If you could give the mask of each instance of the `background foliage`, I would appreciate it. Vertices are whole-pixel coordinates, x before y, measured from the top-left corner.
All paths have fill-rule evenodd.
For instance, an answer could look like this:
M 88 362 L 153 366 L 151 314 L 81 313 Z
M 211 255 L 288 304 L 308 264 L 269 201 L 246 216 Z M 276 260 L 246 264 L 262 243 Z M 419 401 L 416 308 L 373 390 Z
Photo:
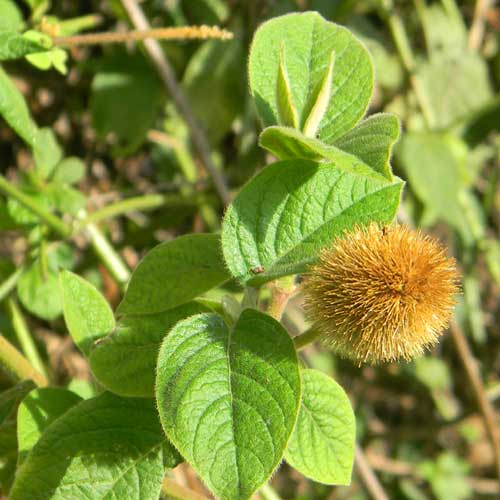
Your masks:
M 74 271 L 96 286 L 114 307 L 121 301 L 123 285 L 144 254 L 159 243 L 187 233 L 218 232 L 225 203 L 200 159 L 185 121 L 143 49 L 134 44 L 71 48 L 69 53 L 57 48 L 33 55 L 48 43 L 42 36 L 21 37 L 17 33 L 43 22 L 59 24 L 63 35 L 86 30 L 117 31 L 131 28 L 121 2 L 63 2 L 2 0 L 0 6 L 0 171 L 34 207 L 29 211 L 11 196 L 0 197 L 0 332 L 59 386 L 70 388 L 54 408 L 55 394 L 31 392 L 33 404 L 44 405 L 48 423 L 77 400 L 95 394 L 96 388 L 83 354 L 88 354 L 88 332 L 106 334 L 115 324 L 108 306 L 85 284 L 66 274 L 64 306 L 76 348 L 66 333 L 58 271 Z M 168 2 L 144 1 L 142 7 L 153 26 L 218 24 L 236 33 L 233 41 L 179 42 L 162 43 L 192 110 L 209 140 L 211 160 L 233 195 L 272 158 L 258 143 L 261 127 L 248 88 L 265 92 L 275 84 L 247 81 L 247 54 L 254 31 L 267 18 L 294 11 L 317 10 L 327 19 L 349 27 L 365 44 L 373 56 L 377 85 L 368 113 L 393 112 L 402 118 L 405 133 L 395 147 L 393 163 L 397 175 L 407 182 L 398 220 L 423 228 L 441 239 L 458 259 L 463 279 L 463 294 L 457 309 L 457 320 L 477 358 L 486 396 L 493 404 L 500 399 L 500 239 L 500 138 L 497 131 L 500 123 L 500 11 L 488 2 L 456 1 L 304 1 L 175 0 Z M 440 499 L 494 498 L 500 491 L 495 479 L 495 459 L 483 422 L 453 343 L 448 335 L 432 354 L 408 364 L 357 368 L 314 345 L 304 350 L 303 363 L 334 377 L 349 395 L 355 410 L 358 440 L 390 499 Z M 173 322 L 195 313 L 209 319 L 207 306 L 193 301 L 162 313 L 158 306 L 170 297 L 172 308 L 228 279 L 223 263 L 208 270 L 203 266 L 206 255 L 217 251 L 217 236 L 193 235 L 176 240 L 176 244 L 189 246 L 206 281 L 191 297 L 176 297 L 175 291 L 158 286 L 158 296 L 145 296 L 132 279 L 120 312 L 127 315 L 117 323 L 117 335 L 94 350 L 89 362 L 103 382 L 108 364 L 114 364 L 125 382 L 120 387 L 126 397 L 151 394 L 154 380 L 136 376 L 156 361 L 141 342 L 158 347 L 162 339 L 154 338 L 154 321 Z M 4 490 L 10 486 L 14 467 L 33 446 L 29 428 L 16 430 L 21 452 L 18 458 L 13 413 L 31 386 L 14 386 L 3 376 L 0 400 L 0 482 Z M 271 482 L 282 498 L 363 499 L 370 496 L 356 471 L 351 486 L 332 488 L 308 481 L 285 464 Z M 146 277 L 166 276 L 158 267 L 166 263 L 186 280 L 173 248 L 159 246 L 139 268 Z M 149 431 L 151 443 L 139 443 L 147 449 L 155 445 L 151 459 L 160 475 L 163 462 L 177 460 L 173 449 L 161 446 L 162 435 L 153 418 L 139 424 Z M 36 210 L 79 217 L 82 226 L 76 231 L 54 220 L 51 239 Z M 299 296 L 288 305 L 283 321 L 294 334 L 306 329 Z M 174 470 L 176 480 L 202 493 L 206 490 L 190 469 L 182 465 Z M 83 294 L 99 313 L 94 317 L 81 315 L 69 292 Z M 278 158 L 288 158 L 270 128 L 260 143 Z M 206 293 L 206 302 L 243 290 L 234 282 Z M 120 406 L 106 398 L 89 401 L 90 410 L 109 424 L 109 415 L 99 415 L 100 405 Z M 143 336 L 135 337 L 134 314 L 149 312 L 152 325 L 141 322 Z M 287 53 L 287 68 L 300 76 L 300 65 Z M 365 109 L 345 113 L 345 127 Z M 85 432 L 93 430 L 84 413 L 78 417 Z M 336 138 L 341 131 L 319 130 L 320 137 Z M 381 176 L 390 176 L 383 158 L 377 158 Z M 124 353 L 116 360 L 110 342 L 119 344 Z M 30 468 L 47 460 L 40 454 L 33 458 Z M 130 403 L 130 430 L 134 428 L 134 404 Z M 398 134 L 387 124 L 386 136 L 395 139 Z M 328 155 L 310 146 L 310 155 Z M 277 110 L 267 110 L 270 125 Z M 140 349 L 141 356 L 122 363 Z M 44 440 L 58 439 L 55 434 L 46 434 Z M 238 275 L 238 261 L 230 269 Z M 309 103 L 299 102 L 301 113 Z M 336 104 L 343 106 L 341 93 Z

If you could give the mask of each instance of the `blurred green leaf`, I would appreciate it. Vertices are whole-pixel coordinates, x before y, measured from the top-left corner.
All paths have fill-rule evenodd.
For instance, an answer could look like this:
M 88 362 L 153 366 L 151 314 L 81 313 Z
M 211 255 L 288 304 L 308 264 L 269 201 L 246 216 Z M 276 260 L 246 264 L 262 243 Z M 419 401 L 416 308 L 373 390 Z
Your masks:
M 24 271 L 17 284 L 17 291 L 20 301 L 27 310 L 36 316 L 48 320 L 52 320 L 58 317 L 62 311 L 62 305 L 58 277 L 57 273 L 48 268 L 44 271 L 41 264 L 40 259 L 36 258 Z
M 182 84 L 191 107 L 213 143 L 217 143 L 229 130 L 234 119 L 242 112 L 246 90 L 245 82 L 242 76 L 245 70 L 246 59 L 240 40 L 237 39 L 222 43 L 218 40 L 206 42 L 193 54 L 185 71 Z
M 19 8 L 14 0 L 3 0 L 0 4 L 0 31 L 17 31 L 23 28 L 24 22 L 21 10 Z
M 0 61 L 2 61 L 21 58 L 30 54 L 45 52 L 52 47 L 52 41 L 50 37 L 39 32 L 33 31 L 29 31 L 23 34 L 20 34 L 14 31 L 0 31 Z
M 103 58 L 100 62 L 98 71 L 92 81 L 90 104 L 93 125 L 99 137 L 104 138 L 111 134 L 110 139 L 112 143 L 114 153 L 118 155 L 124 155 L 132 153 L 141 145 L 157 114 L 164 97 L 163 87 L 155 71 L 144 57 L 138 53 L 132 55 L 117 51 Z
M 53 172 L 51 179 L 53 182 L 63 184 L 74 184 L 82 179 L 85 175 L 85 170 L 86 170 L 84 162 L 80 158 L 74 157 L 68 157 L 60 161 Z

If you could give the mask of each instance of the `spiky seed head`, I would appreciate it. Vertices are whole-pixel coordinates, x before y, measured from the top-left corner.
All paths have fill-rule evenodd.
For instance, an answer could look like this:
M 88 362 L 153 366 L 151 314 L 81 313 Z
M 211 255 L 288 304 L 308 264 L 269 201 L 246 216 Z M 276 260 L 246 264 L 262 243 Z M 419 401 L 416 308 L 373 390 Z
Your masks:
M 458 291 L 458 275 L 454 259 L 447 257 L 445 250 L 437 240 L 401 225 L 381 227 L 375 223 L 346 234 L 320 253 L 319 260 L 305 277 L 303 288 L 306 313 L 321 334 L 322 339 L 341 355 L 359 363 L 366 362 L 374 363 L 392 361 L 402 358 L 408 360 L 423 353 L 425 349 L 435 344 L 450 320 L 455 302 L 454 296 Z

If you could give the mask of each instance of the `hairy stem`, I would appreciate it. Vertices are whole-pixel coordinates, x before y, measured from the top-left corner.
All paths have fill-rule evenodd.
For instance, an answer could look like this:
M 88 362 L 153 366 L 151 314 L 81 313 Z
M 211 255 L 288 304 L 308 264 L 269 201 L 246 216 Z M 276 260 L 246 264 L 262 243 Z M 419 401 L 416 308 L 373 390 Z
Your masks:
M 142 41 L 147 39 L 166 40 L 214 39 L 225 40 L 233 38 L 233 33 L 215 26 L 211 27 L 202 25 L 201 26 L 172 27 L 148 29 L 138 31 L 93 33 L 63 37 L 53 37 L 53 44 L 57 46 L 96 45 L 115 43 L 125 43 L 131 41 Z
M 0 175 L 0 191 L 16 200 L 35 214 L 39 216 L 44 222 L 61 236 L 65 238 L 71 234 L 72 228 L 59 218 L 55 216 L 47 210 L 39 205 L 5 178 L 4 176 Z
M 259 491 L 260 497 L 264 500 L 283 500 L 280 496 L 272 486 L 268 483 L 267 483 L 263 485 Z
M 17 303 L 14 299 L 10 298 L 7 301 L 7 308 L 10 315 L 13 328 L 23 352 L 33 367 L 35 369 L 47 379 L 47 372 L 44 364 L 37 349 L 34 341 L 29 331 L 24 317 Z
M 321 334 L 318 330 L 313 327 L 311 327 L 303 333 L 294 337 L 293 341 L 296 349 L 299 350 L 320 338 Z
M 45 376 L 35 369 L 29 361 L 16 349 L 4 336 L 0 334 L 0 365 L 12 381 L 16 383 L 25 380 L 33 380 L 37 386 L 44 387 L 48 385 L 48 382 Z
M 472 50 L 476 51 L 480 49 L 484 37 L 485 27 L 485 18 L 489 8 L 492 4 L 492 0 L 476 0 L 474 15 L 471 27 L 469 31 L 468 42 L 468 47 Z

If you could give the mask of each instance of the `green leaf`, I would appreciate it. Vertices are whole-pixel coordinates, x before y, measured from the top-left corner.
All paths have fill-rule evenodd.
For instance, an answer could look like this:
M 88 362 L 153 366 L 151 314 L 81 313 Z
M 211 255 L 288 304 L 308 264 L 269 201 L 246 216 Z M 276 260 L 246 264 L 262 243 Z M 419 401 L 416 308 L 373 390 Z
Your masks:
M 289 79 L 286 67 L 285 50 L 283 43 L 280 50 L 276 94 L 276 106 L 279 123 L 284 126 L 298 128 L 299 126 L 299 120 L 296 108 L 293 102 L 293 97 L 291 92 Z
M 331 95 L 317 132 L 318 138 L 327 143 L 331 143 L 355 125 L 364 115 L 369 104 L 373 88 L 373 70 L 370 56 L 364 47 L 347 29 L 324 20 L 318 13 L 311 12 L 300 14 L 290 14 L 267 21 L 256 32 L 251 48 L 249 63 L 249 77 L 251 92 L 255 100 L 258 112 L 265 126 L 279 124 L 276 100 L 276 93 L 280 62 L 280 49 L 283 44 L 286 52 L 286 65 L 292 97 L 299 116 L 299 125 L 302 130 L 311 110 L 311 103 L 315 102 L 320 88 L 327 90 L 324 80 L 332 63 L 331 54 L 335 53 L 335 69 L 332 76 Z
M 120 155 L 129 154 L 135 151 L 143 142 L 147 132 L 152 126 L 164 97 L 163 87 L 155 71 L 144 57 L 140 54 L 132 55 L 119 50 L 102 60 L 100 69 L 95 76 L 92 82 L 90 105 L 93 125 L 99 137 L 104 138 L 108 137 L 112 141 L 114 153 Z
M 153 400 L 120 398 L 109 393 L 104 393 L 96 398 L 82 401 L 53 422 L 44 432 L 19 470 L 9 496 L 9 500 L 69 500 L 89 500 L 121 499 L 142 500 L 158 500 L 165 470 L 164 465 L 174 466 L 178 461 L 178 455 L 167 443 L 159 422 Z
M 20 58 L 29 54 L 44 52 L 50 49 L 52 45 L 50 37 L 39 32 L 31 31 L 21 34 L 14 31 L 0 31 L 0 61 L 2 61 Z
M 201 294 L 228 280 L 229 276 L 222 259 L 219 234 L 189 234 L 161 244 L 152 249 L 139 264 L 133 273 L 124 297 L 117 310 L 118 314 L 150 314 L 167 310 L 187 302 Z
M 84 162 L 80 158 L 74 157 L 68 157 L 59 162 L 52 175 L 51 180 L 56 183 L 63 184 L 74 184 L 82 179 L 85 175 L 85 170 L 86 170 Z
M 434 133 L 407 133 L 398 145 L 397 152 L 398 159 L 403 167 L 411 188 L 427 209 L 459 230 L 464 228 L 464 221 L 463 212 L 459 202 L 459 193 L 465 187 L 464 176 L 464 155 L 460 150 L 464 147 L 460 140 L 453 136 Z
M 14 421 L 9 421 L 0 425 L 0 488 L 3 494 L 7 495 L 15 477 L 17 461 L 17 450 L 16 427 Z
M 240 76 L 245 73 L 246 55 L 243 49 L 241 40 L 237 37 L 233 40 L 222 43 L 216 40 L 203 43 L 196 51 L 190 59 L 185 71 L 182 83 L 189 103 L 199 121 L 203 126 L 211 142 L 215 144 L 229 131 L 234 120 L 243 110 L 247 90 L 244 79 Z
M 86 206 L 87 200 L 85 195 L 69 186 L 53 183 L 50 195 L 56 209 L 63 214 L 70 214 L 74 216 L 78 215 L 81 210 Z
M 326 112 L 331 98 L 332 80 L 335 57 L 335 53 L 333 50 L 330 56 L 330 60 L 323 77 L 318 83 L 317 88 L 309 95 L 309 101 L 306 105 L 305 110 L 307 110 L 305 114 L 307 117 L 304 124 L 303 130 L 305 135 L 309 137 L 315 137 L 319 127 L 320 123 Z
M 471 52 L 463 52 L 456 55 L 438 54 L 422 64 L 418 70 L 417 77 L 421 83 L 435 118 L 434 127 L 439 128 L 444 128 L 472 112 L 479 109 L 489 101 L 493 94 L 489 77 L 487 64 L 478 53 Z
M 109 305 L 105 299 L 96 288 L 79 276 L 69 271 L 64 271 L 60 273 L 60 283 L 62 294 L 64 317 L 68 330 L 72 337 L 74 342 L 85 355 L 88 356 L 92 343 L 99 338 L 103 337 L 115 328 L 115 322 L 113 313 Z
M 217 497 L 223 500 L 246 500 L 268 479 L 281 460 L 295 423 L 300 402 L 300 376 L 296 354 L 291 338 L 281 325 L 273 319 L 253 309 L 246 309 L 232 328 L 228 328 L 221 317 L 215 314 L 201 314 L 179 322 L 171 331 L 162 345 L 158 359 L 156 389 L 158 407 L 162 424 L 167 435 Z
M 38 132 L 38 128 L 32 119 L 25 101 L 21 93 L 16 87 L 12 81 L 0 65 L 0 114 L 14 131 L 29 145 L 33 146 Z
M 346 485 L 350 484 L 354 457 L 355 435 L 355 417 L 349 399 L 343 389 L 332 379 L 319 371 L 311 369 L 302 370 L 303 395 L 299 416 L 285 455 L 286 461 L 305 476 L 317 482 L 328 484 Z
M 373 221 L 390 222 L 395 215 L 399 202 L 402 183 L 398 178 L 393 184 L 369 168 L 344 162 L 340 163 L 319 163 L 303 160 L 287 160 L 268 166 L 245 186 L 227 210 L 223 224 L 222 243 L 225 260 L 233 276 L 242 282 L 258 284 L 280 276 L 302 272 L 314 261 L 319 250 L 331 242 L 332 238 L 347 229 Z
M 9 197 L 7 201 L 7 209 L 10 217 L 17 223 L 21 225 L 32 225 L 40 223 L 40 217 L 13 198 Z M 31 189 L 22 189 L 24 193 L 30 197 L 36 204 L 45 209 L 50 211 L 52 209 L 51 200 L 42 193 L 36 192 Z
M 43 70 L 48 70 L 52 68 L 56 69 L 60 74 L 67 75 L 67 69 L 66 62 L 68 58 L 68 53 L 60 47 L 55 47 L 46 52 L 26 55 L 26 58 L 28 62 L 37 68 Z
M 25 271 L 20 278 L 17 284 L 17 292 L 20 300 L 24 307 L 33 314 L 45 320 L 52 320 L 58 317 L 62 311 L 61 297 L 57 273 L 48 268 L 43 272 L 40 260 L 36 259 Z
M 37 132 L 33 145 L 34 158 L 36 165 L 36 171 L 42 179 L 47 179 L 51 175 L 55 168 L 62 158 L 62 151 L 58 143 L 54 132 L 49 128 L 42 128 Z
M 390 162 L 393 147 L 398 140 L 400 135 L 401 126 L 399 118 L 395 115 L 384 113 L 380 113 L 371 116 L 360 123 L 354 128 L 335 141 L 334 145 L 346 152 L 356 156 L 377 172 L 392 181 L 393 177 Z
M 291 128 L 271 126 L 263 130 L 259 138 L 259 144 L 271 152 L 280 159 L 302 158 L 317 161 L 347 162 L 353 165 L 363 165 L 372 169 L 392 181 L 393 177 L 390 162 L 392 148 L 399 137 L 400 127 L 399 119 L 395 115 L 383 114 L 377 114 L 363 121 L 353 129 L 345 134 L 332 145 L 328 145 L 317 139 L 307 137 L 300 132 Z
M 90 365 L 93 373 L 99 382 L 110 391 L 123 396 L 140 397 L 153 397 L 154 392 L 155 369 L 161 343 L 173 326 L 180 320 L 196 314 L 209 311 L 209 309 L 195 302 L 191 302 L 163 312 L 149 315 L 126 316 L 119 321 L 116 329 L 113 333 L 96 343 L 90 354 Z
M 31 450 L 47 427 L 56 419 L 80 401 L 82 399 L 72 392 L 61 388 L 42 388 L 31 391 L 23 400 L 19 407 L 17 419 L 18 457 L 18 466 L 22 464 Z
M 16 31 L 22 28 L 23 24 L 24 24 L 22 12 L 16 4 L 14 0 L 3 0 L 0 4 L 0 30 L 5 31 Z

